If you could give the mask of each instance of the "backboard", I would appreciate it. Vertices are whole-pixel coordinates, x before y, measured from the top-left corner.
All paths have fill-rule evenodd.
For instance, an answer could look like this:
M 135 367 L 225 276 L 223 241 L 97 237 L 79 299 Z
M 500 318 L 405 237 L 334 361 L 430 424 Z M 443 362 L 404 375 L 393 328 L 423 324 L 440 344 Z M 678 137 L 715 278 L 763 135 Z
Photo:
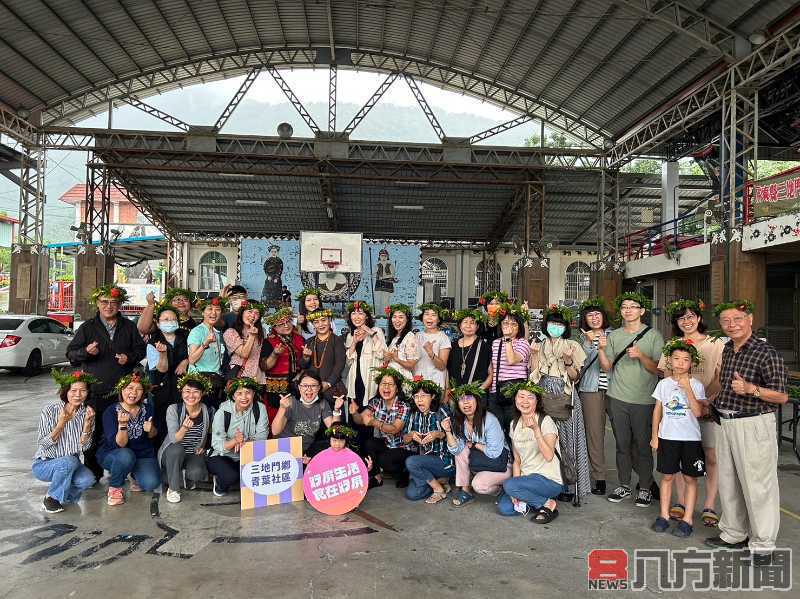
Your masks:
M 300 231 L 300 272 L 353 273 L 362 273 L 362 235 L 358 233 L 347 233 Z

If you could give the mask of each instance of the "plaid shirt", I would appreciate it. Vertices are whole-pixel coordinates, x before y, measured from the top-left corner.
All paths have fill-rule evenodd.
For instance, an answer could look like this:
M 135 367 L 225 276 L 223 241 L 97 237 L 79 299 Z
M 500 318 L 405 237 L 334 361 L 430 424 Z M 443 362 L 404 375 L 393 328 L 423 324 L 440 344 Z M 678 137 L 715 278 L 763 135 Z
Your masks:
M 782 393 L 786 393 L 787 375 L 783 359 L 771 345 L 752 335 L 738 351 L 734 352 L 733 341 L 728 341 L 723 349 L 720 376 L 721 390 L 714 402 L 715 408 L 756 415 L 774 412 L 778 405 L 763 401 L 751 395 L 738 395 L 732 390 L 731 385 L 736 371 L 746 382 Z
M 403 422 L 403 428 L 399 434 L 393 435 L 378 431 L 376 431 L 377 435 L 385 439 L 388 448 L 397 448 L 410 449 L 407 445 L 403 443 L 402 432 L 408 421 L 410 414 L 410 408 L 407 404 L 398 399 L 394 401 L 392 407 L 388 409 L 383 399 L 379 396 L 375 396 L 369 402 L 368 407 L 372 412 L 374 418 L 385 423 L 392 424 L 399 419 Z
M 430 432 L 437 432 L 442 431 L 441 422 L 445 419 L 451 416 L 447 408 L 443 407 L 436 413 L 429 412 L 424 414 L 417 410 L 412 410 L 410 417 L 405 426 L 404 434 L 409 434 L 413 432 L 417 432 L 424 435 Z M 447 450 L 446 438 L 438 439 L 429 444 L 416 446 L 421 455 L 432 455 L 440 458 L 444 464 L 446 469 L 451 468 L 454 464 L 454 460 L 453 455 Z

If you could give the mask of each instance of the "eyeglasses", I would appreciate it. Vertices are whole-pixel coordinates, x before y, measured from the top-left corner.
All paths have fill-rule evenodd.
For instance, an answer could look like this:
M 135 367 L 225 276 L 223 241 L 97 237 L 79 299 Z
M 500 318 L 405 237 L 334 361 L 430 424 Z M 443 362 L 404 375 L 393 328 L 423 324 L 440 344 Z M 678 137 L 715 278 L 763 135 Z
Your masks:
M 745 322 L 748 317 L 740 316 L 739 317 L 735 317 L 731 319 L 720 319 L 720 326 L 729 326 L 733 324 L 739 325 Z
M 641 306 L 633 304 L 624 304 L 619 308 L 622 310 L 637 310 L 641 309 Z
M 697 319 L 696 315 L 692 314 L 687 314 L 685 315 L 677 318 L 678 323 L 679 322 L 688 322 L 693 321 Z
M 120 305 L 119 301 L 115 300 L 106 300 L 100 299 L 97 303 L 102 306 L 118 306 Z
M 394 387 L 396 386 L 394 382 L 381 382 L 379 386 L 382 387 Z
M 299 387 L 301 389 L 305 389 L 310 390 L 319 388 L 319 385 L 315 384 L 300 384 Z

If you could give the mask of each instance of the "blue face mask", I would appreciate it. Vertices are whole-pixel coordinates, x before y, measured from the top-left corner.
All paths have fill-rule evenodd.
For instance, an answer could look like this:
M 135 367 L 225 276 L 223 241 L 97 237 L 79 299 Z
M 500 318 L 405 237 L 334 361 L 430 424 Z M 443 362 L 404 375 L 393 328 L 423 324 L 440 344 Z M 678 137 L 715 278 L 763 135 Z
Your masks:
M 174 333 L 178 328 L 178 323 L 173 321 L 167 321 L 159 323 L 159 329 L 164 333 Z
M 549 322 L 547 325 L 547 331 L 548 335 L 552 338 L 559 338 L 565 333 L 566 327 L 562 324 Z

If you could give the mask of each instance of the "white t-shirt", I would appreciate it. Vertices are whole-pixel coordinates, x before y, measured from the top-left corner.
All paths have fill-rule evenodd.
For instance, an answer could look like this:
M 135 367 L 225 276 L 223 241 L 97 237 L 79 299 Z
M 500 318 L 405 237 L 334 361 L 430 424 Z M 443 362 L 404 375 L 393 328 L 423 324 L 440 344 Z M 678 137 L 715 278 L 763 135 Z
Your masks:
M 424 348 L 425 343 L 432 342 L 432 351 L 435 357 L 441 349 L 447 349 L 451 348 L 451 342 L 448 336 L 441 330 L 436 333 L 430 334 L 423 331 L 417 333 L 417 340 L 419 360 L 416 364 L 414 371 L 414 375 L 421 375 L 424 379 L 433 381 L 444 388 L 447 375 L 447 370 L 438 370 L 434 365 Z
M 563 484 L 559 460 L 555 455 L 551 461 L 545 460 L 540 450 L 532 429 L 525 427 L 521 419 L 511 431 L 511 438 L 514 448 L 519 455 L 521 460 L 520 469 L 523 476 L 539 474 L 559 484 Z M 551 416 L 545 416 L 542 420 L 540 427 L 543 436 L 551 434 L 558 436 L 558 430 Z M 558 444 L 557 440 L 555 447 L 557 450 Z
M 685 441 L 701 441 L 700 427 L 697 419 L 691 411 L 686 394 L 679 386 L 676 380 L 670 377 L 660 380 L 651 396 L 662 404 L 662 419 L 660 423 L 658 436 L 663 439 Z M 706 398 L 704 386 L 699 380 L 691 377 L 690 382 L 696 399 L 702 400 Z

